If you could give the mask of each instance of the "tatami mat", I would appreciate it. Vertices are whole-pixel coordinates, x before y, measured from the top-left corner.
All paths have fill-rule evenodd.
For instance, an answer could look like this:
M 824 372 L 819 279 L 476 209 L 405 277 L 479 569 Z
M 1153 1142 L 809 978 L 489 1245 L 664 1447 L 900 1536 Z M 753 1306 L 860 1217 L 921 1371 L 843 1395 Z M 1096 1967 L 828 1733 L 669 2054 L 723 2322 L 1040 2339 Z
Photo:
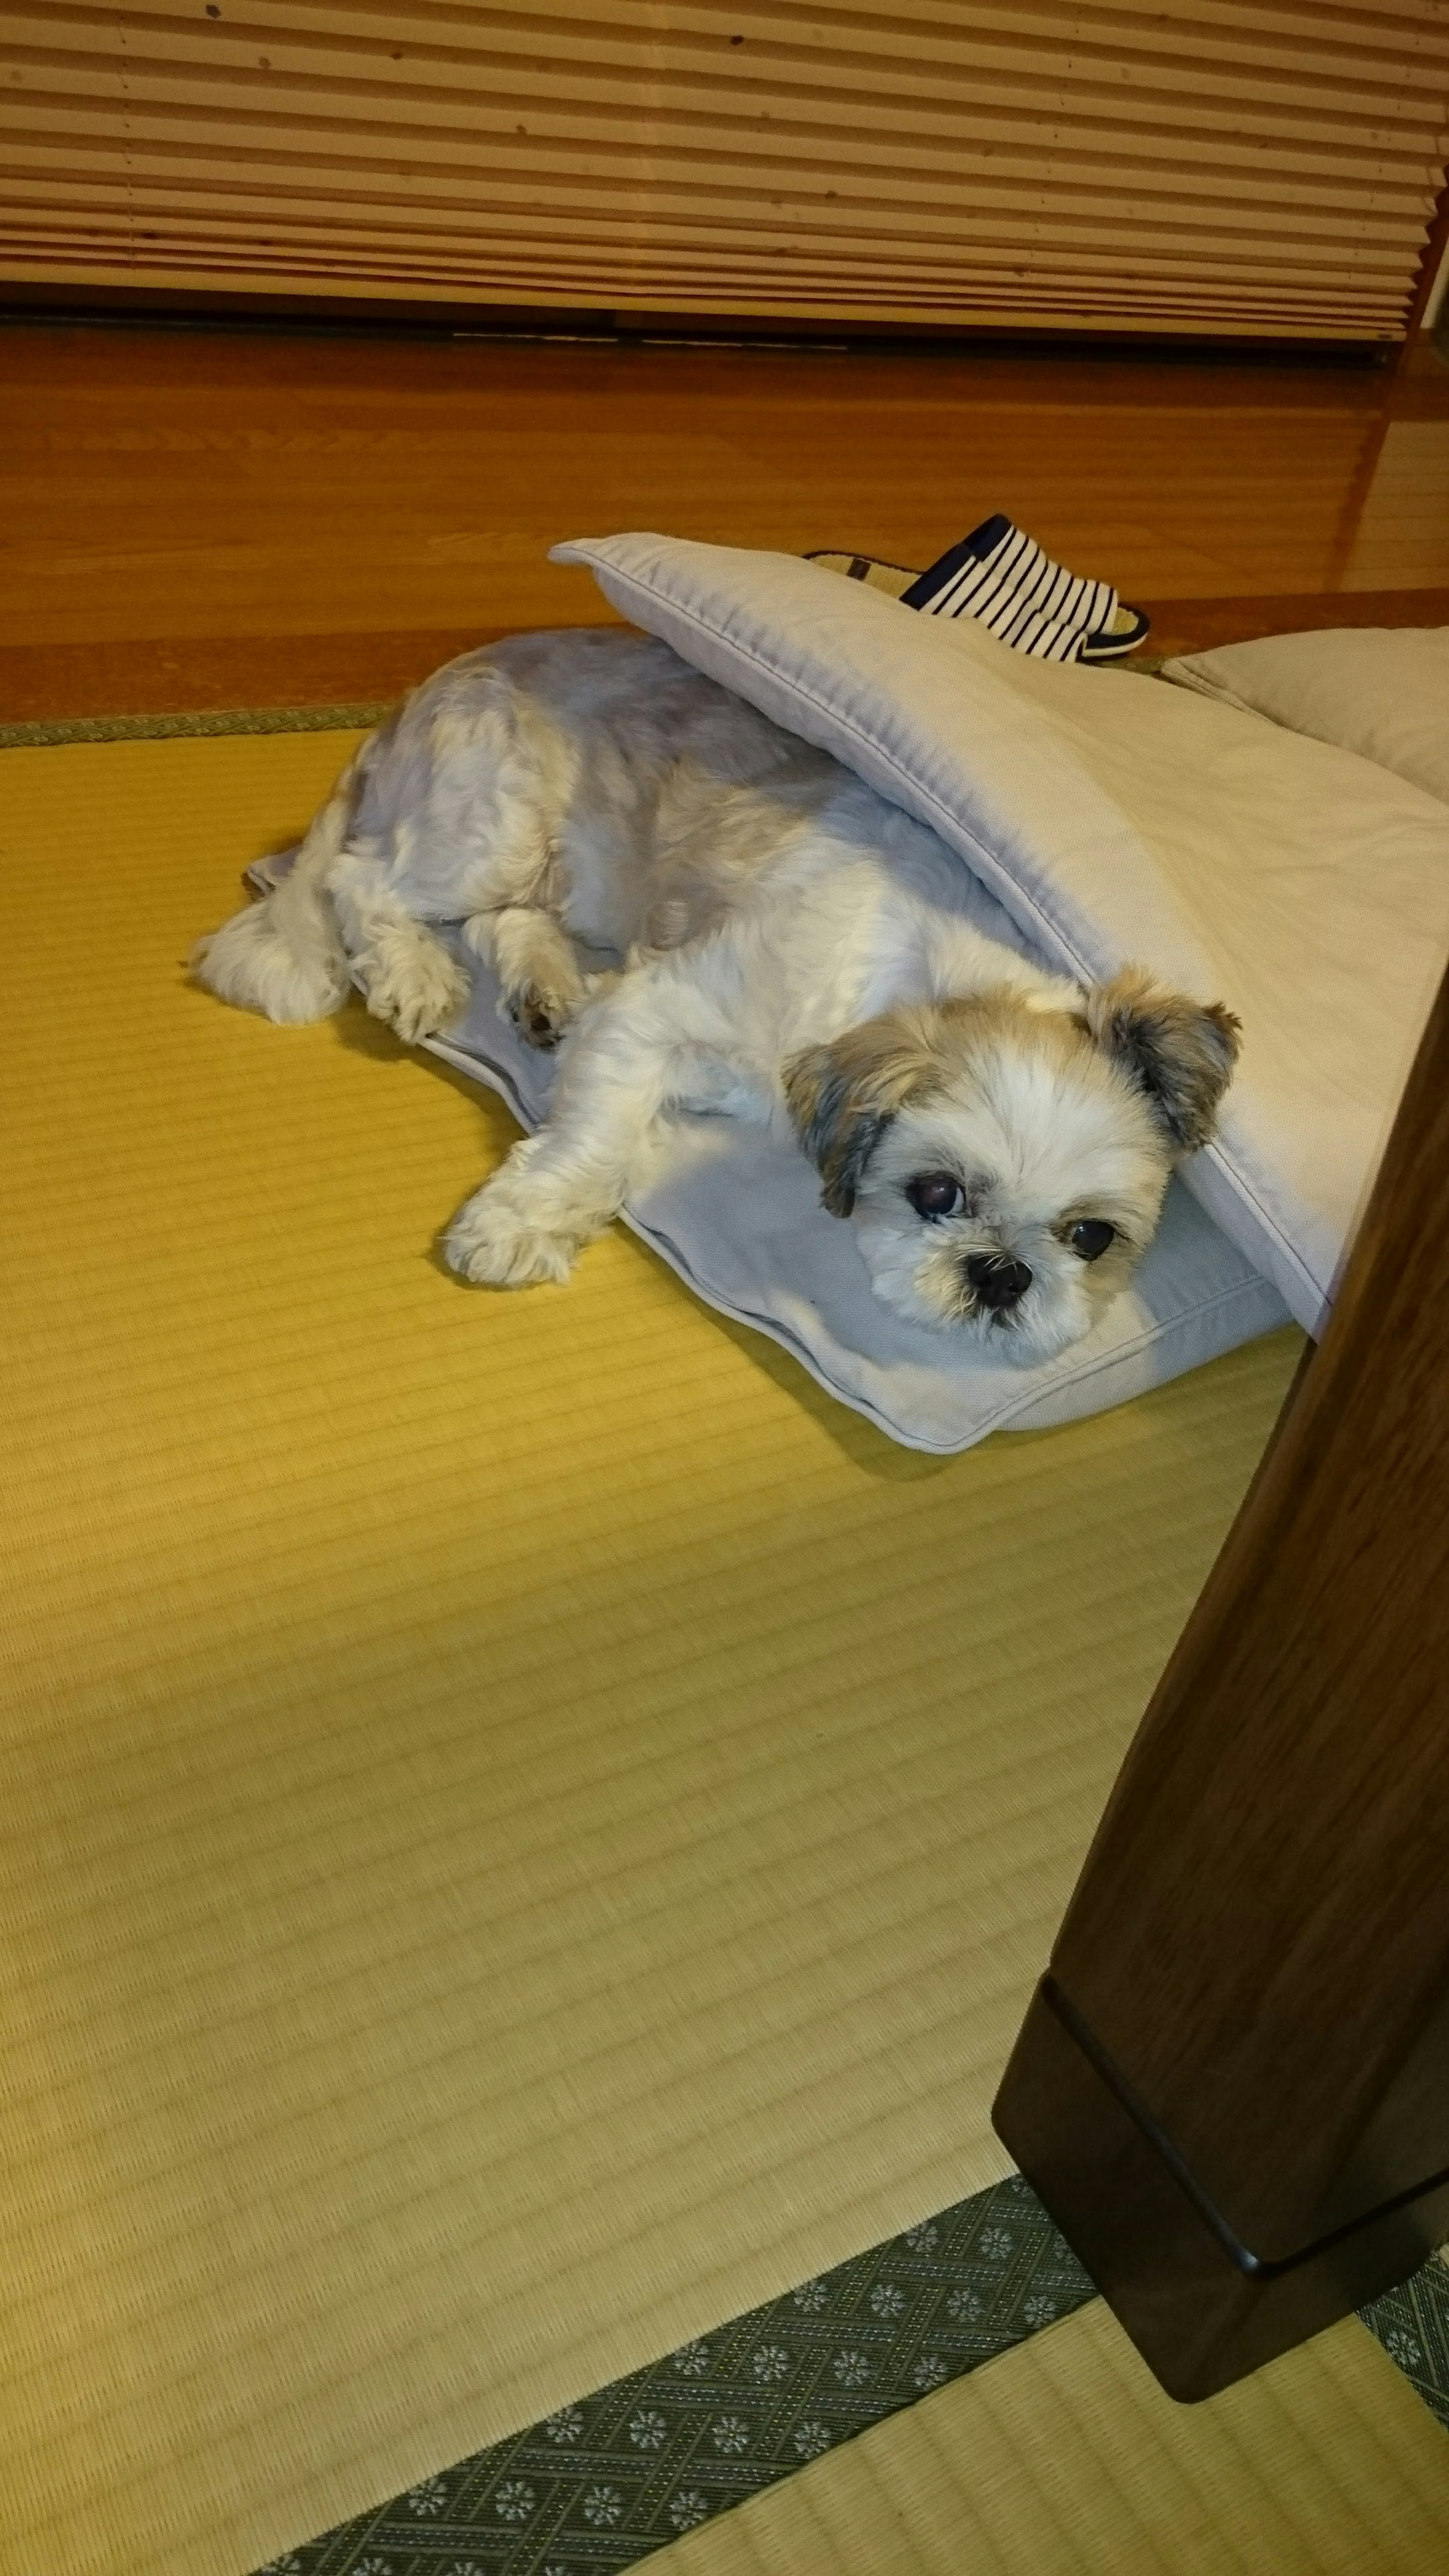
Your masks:
M 302 823 L 352 738 L 308 735 L 12 750 L 0 762 L 0 831 L 8 880 L 7 1533 L 0 2199 L 5 2349 L 0 2564 L 53 2576 L 230 2576 L 995 2179 L 1006 2162 L 987 2125 L 994 2081 L 1123 1745 L 1259 1453 L 1297 1352 L 1286 1334 L 1100 1420 L 938 1461 L 895 1450 L 757 1339 L 723 1325 L 624 1234 L 595 1248 L 573 1287 L 511 1296 L 461 1290 L 435 1261 L 433 1237 L 510 1133 L 503 1110 L 350 1013 L 321 1029 L 278 1032 L 185 986 L 189 940 L 235 905 L 240 867 Z
M 666 2549 L 647 2563 L 658 2576 L 1269 2576 L 1426 2576 L 1449 2564 L 1449 2445 L 1443 2431 L 1356 2318 L 1198 2408 L 1179 2408 L 1162 2394 L 1104 2307 L 1098 2302 Z

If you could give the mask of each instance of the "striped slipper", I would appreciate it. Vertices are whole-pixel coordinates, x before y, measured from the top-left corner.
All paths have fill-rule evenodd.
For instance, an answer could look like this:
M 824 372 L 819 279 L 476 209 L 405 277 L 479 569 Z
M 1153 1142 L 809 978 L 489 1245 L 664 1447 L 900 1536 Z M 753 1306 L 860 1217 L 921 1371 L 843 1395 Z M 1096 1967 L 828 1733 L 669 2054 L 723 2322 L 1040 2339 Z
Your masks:
M 1000 512 L 956 544 L 924 572 L 912 577 L 907 569 L 858 555 L 815 553 L 809 559 L 875 586 L 928 614 L 973 617 L 1004 642 L 1037 658 L 1091 663 L 1118 658 L 1138 648 L 1151 626 L 1143 611 L 1123 604 L 1112 586 L 1068 573 Z
M 1117 591 L 1111 585 L 1071 574 L 1005 516 L 998 512 L 946 552 L 902 596 L 905 604 L 929 614 L 973 617 L 1001 640 L 1035 657 L 1066 661 L 1111 658 L 1134 649 L 1149 632 L 1149 622 L 1138 609 L 1123 610 Z
M 923 577 L 918 568 L 904 567 L 855 553 L 835 551 L 816 551 L 805 557 L 823 568 L 879 589 L 899 599 Z

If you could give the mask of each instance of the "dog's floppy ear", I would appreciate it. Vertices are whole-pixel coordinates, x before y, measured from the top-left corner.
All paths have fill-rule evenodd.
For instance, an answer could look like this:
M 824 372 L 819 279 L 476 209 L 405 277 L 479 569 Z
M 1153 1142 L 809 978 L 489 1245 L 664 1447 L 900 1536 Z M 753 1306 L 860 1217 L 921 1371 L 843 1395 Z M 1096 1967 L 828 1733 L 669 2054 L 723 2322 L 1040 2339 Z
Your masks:
M 1202 1005 L 1161 985 L 1140 967 L 1127 967 L 1110 980 L 1086 989 L 1084 1021 L 1096 1044 L 1131 1076 L 1180 1154 L 1188 1154 L 1207 1142 L 1213 1131 L 1217 1107 L 1231 1079 L 1240 1046 L 1240 1022 L 1221 1004 Z
M 830 1043 L 807 1048 L 784 1063 L 782 1075 L 788 1107 L 802 1146 L 823 1176 L 822 1203 L 834 1216 L 849 1217 L 867 1164 L 887 1127 L 912 1095 L 939 1078 L 941 1067 L 933 1046 L 930 1013 L 899 1010 L 852 1028 Z

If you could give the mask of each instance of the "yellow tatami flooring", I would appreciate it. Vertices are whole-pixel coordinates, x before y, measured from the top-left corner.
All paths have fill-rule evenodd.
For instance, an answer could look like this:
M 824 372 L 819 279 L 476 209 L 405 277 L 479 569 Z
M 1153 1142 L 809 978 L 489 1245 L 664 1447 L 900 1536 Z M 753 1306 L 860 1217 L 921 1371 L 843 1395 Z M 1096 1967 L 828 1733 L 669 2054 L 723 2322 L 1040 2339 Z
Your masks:
M 1426 2576 L 1449 2562 L 1449 2448 L 1442 2430 L 1360 2323 L 1353 2319 L 1204 2405 L 1184 2410 L 1165 2398 L 1107 2312 L 1097 2303 L 881 2425 L 660 2554 L 656 2576 L 1325 2576 Z
M 502 1108 L 349 1013 L 317 1029 L 280 1032 L 189 987 L 191 938 L 235 906 L 240 867 L 302 823 L 353 739 L 313 735 L 12 750 L 0 756 L 0 848 L 12 921 L 6 1055 L 4 1776 L 0 2564 L 29 2576 L 231 2576 L 1003 2173 L 987 2112 L 1000 2067 L 1126 1739 L 1249 1476 L 1297 1357 L 1286 1333 L 1096 1421 L 938 1461 L 902 1452 L 823 1397 L 773 1348 L 710 1315 L 630 1237 L 611 1234 L 565 1290 L 467 1292 L 439 1266 L 435 1234 L 509 1137 Z

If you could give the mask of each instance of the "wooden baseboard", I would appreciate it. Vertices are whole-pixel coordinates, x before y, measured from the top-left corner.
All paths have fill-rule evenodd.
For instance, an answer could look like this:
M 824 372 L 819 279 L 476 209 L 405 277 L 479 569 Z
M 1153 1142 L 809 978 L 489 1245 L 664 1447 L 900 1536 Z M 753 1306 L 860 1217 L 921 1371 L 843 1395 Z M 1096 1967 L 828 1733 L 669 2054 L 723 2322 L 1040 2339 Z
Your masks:
M 497 639 L 506 629 L 481 625 L 475 628 L 260 637 L 228 637 L 0 647 L 0 722 L 36 722 L 75 717 L 175 713 L 245 707 L 330 705 L 398 697 L 456 654 Z M 1153 620 L 1152 652 L 1182 653 L 1255 636 L 1343 626 L 1449 625 L 1449 588 L 1145 601 Z M 601 597 L 586 623 L 615 623 Z
M 0 722 L 35 722 L 71 717 L 176 713 L 215 709 L 325 705 L 398 698 L 455 655 L 501 638 L 504 628 L 483 626 L 471 629 L 262 637 L 223 637 L 0 648 Z M 614 622 L 601 598 L 596 623 Z
M 1189 358 L 1192 362 L 1335 363 L 1385 370 L 1399 359 L 1402 339 L 1371 332 L 1319 337 L 1291 331 L 1176 331 L 1149 323 L 1069 329 L 1025 319 L 959 323 L 663 308 L 555 307 L 426 296 L 208 289 L 165 284 L 136 287 L 86 281 L 0 278 L 0 319 L 121 322 L 130 317 L 149 324 L 242 325 L 372 333 L 393 330 L 420 336 L 473 335 L 509 338 L 582 338 L 810 347 L 938 347 L 949 350 Z
M 1197 651 L 1251 638 L 1341 627 L 1428 627 L 1449 624 L 1449 587 L 1406 590 L 1356 591 L 1141 601 L 1152 618 L 1151 651 L 1165 655 Z

